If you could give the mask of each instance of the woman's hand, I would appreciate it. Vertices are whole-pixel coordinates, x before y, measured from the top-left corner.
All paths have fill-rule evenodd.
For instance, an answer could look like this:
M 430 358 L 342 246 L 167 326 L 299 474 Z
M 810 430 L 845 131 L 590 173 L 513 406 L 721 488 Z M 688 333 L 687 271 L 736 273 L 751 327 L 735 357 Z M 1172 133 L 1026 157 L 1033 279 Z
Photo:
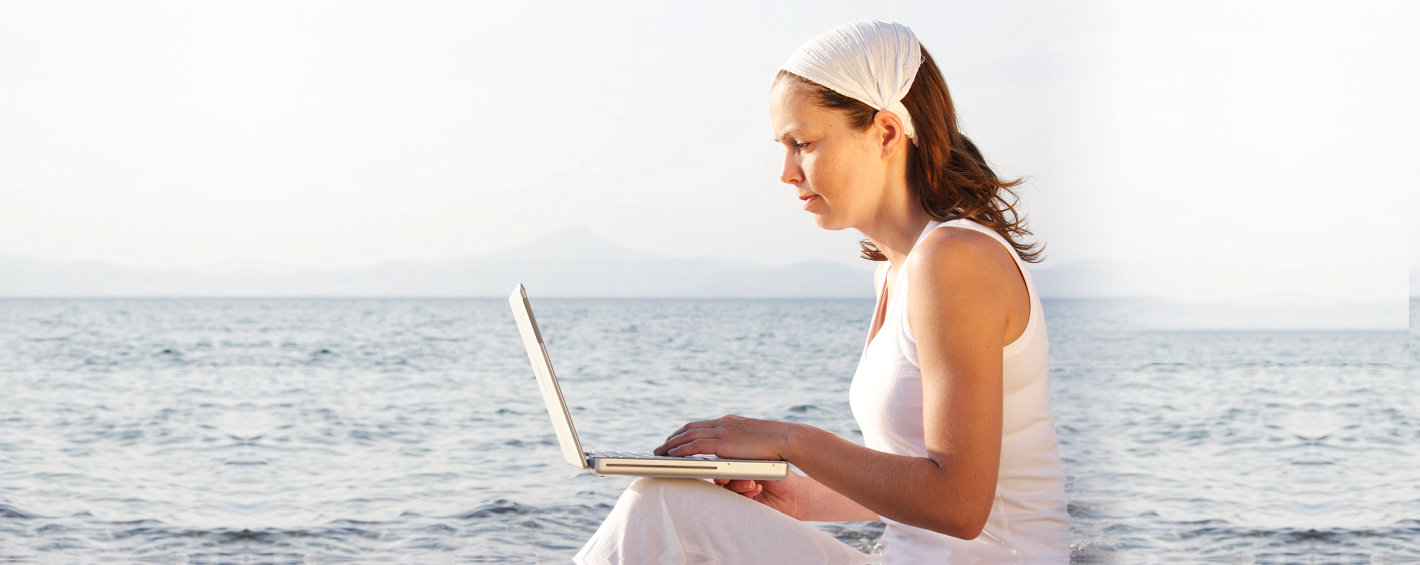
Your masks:
M 720 457 L 739 459 L 788 460 L 787 452 L 798 425 L 784 422 L 746 418 L 735 415 L 728 415 L 717 419 L 687 423 L 675 432 L 660 446 L 653 451 L 657 455 L 684 456 L 700 454 L 712 454 Z
M 718 419 L 688 423 L 679 429 L 653 451 L 658 455 L 682 456 L 706 453 L 728 458 L 780 460 L 792 461 L 800 457 L 814 457 L 816 446 L 823 447 L 826 440 L 835 445 L 844 444 L 865 450 L 830 433 L 808 425 L 746 418 L 729 415 Z M 784 479 L 776 481 L 715 479 L 715 483 L 729 490 L 773 508 L 795 519 L 822 521 L 860 520 L 877 520 L 877 514 L 840 493 L 828 488 L 813 478 L 801 475 L 791 470 Z
M 801 482 L 807 480 L 793 472 L 789 472 L 784 479 L 775 481 L 761 480 L 742 480 L 714 479 L 716 484 L 775 509 L 795 519 L 801 519 L 799 499 Z

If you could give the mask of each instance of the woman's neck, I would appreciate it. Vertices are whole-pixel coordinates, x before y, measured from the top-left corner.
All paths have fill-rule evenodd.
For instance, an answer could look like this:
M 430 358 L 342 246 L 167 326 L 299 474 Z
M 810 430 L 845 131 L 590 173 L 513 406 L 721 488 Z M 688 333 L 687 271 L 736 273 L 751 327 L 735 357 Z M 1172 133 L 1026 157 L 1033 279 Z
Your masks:
M 910 197 L 895 205 L 883 207 L 871 226 L 865 226 L 860 230 L 888 260 L 894 270 L 899 269 L 905 259 L 915 245 L 922 232 L 931 220 L 921 208 L 916 199 Z
M 921 205 L 917 190 L 907 178 L 907 153 L 905 145 L 902 150 L 891 156 L 885 172 L 883 195 L 873 216 L 864 225 L 856 226 L 888 260 L 895 272 L 897 272 L 930 220 Z

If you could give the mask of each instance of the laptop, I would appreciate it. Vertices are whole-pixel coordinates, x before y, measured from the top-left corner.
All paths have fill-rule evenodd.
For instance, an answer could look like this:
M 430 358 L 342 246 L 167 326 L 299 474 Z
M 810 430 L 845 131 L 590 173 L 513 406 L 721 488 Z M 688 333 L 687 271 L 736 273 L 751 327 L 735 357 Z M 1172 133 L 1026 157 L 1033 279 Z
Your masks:
M 776 480 L 785 478 L 789 464 L 784 461 L 722 459 L 712 455 L 700 455 L 684 457 L 655 456 L 649 453 L 637 453 L 616 451 L 588 452 L 583 450 L 554 371 L 524 287 L 520 283 L 510 296 L 509 301 L 564 458 L 569 464 L 599 475 Z

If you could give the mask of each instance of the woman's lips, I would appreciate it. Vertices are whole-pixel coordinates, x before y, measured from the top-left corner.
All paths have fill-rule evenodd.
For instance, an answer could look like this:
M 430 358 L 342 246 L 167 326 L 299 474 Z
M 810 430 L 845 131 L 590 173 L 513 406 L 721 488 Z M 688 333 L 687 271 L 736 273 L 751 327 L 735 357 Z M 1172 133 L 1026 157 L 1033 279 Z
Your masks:
M 810 205 L 815 202 L 819 199 L 819 195 L 810 195 L 806 196 L 802 196 L 800 197 L 803 202 L 803 209 L 807 211 Z

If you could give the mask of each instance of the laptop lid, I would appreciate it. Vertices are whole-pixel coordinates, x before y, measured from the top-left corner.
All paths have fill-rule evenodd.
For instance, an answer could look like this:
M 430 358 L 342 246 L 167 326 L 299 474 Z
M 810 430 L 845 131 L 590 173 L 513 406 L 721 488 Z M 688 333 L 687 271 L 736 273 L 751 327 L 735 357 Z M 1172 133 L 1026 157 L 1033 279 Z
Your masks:
M 571 417 L 558 383 L 523 285 L 519 284 L 510 296 L 509 301 L 538 383 L 539 388 L 553 426 L 565 460 L 570 464 L 588 470 L 586 458 L 575 431 Z
M 784 461 L 771 461 L 724 459 L 710 455 L 700 455 L 689 457 L 660 457 L 647 454 L 613 453 L 585 453 L 581 446 L 535 319 L 524 287 L 520 283 L 509 298 L 511 306 L 565 460 L 576 467 L 602 475 L 752 479 L 780 480 L 788 474 L 788 464 Z

